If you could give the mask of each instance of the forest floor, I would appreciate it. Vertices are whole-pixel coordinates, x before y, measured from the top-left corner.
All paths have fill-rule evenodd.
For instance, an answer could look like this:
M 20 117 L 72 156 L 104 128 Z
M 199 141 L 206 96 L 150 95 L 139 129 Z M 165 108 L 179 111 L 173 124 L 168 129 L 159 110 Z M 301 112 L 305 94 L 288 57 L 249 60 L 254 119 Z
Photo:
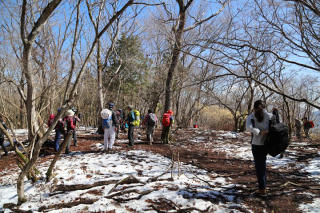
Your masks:
M 96 134 L 85 134 L 79 130 L 78 137 L 78 147 L 71 146 L 71 154 L 62 156 L 61 163 L 63 158 L 73 161 L 77 155 L 86 156 L 90 158 L 96 157 L 108 164 L 107 160 L 118 161 L 120 163 L 110 165 L 108 178 L 119 176 L 115 182 L 109 182 L 108 194 L 104 192 L 108 184 L 104 181 L 100 186 L 94 175 L 102 175 L 102 170 L 96 171 L 88 170 L 89 164 L 84 167 L 85 163 L 80 160 L 88 182 L 76 185 L 78 179 L 68 183 L 72 177 L 58 176 L 55 180 L 55 187 L 44 187 L 42 199 L 51 201 L 34 204 L 34 200 L 21 207 L 14 205 L 15 195 L 0 203 L 0 212 L 8 210 L 17 211 L 87 212 L 210 212 L 320 212 L 320 141 L 300 140 L 293 139 L 283 159 L 268 157 L 267 163 L 267 196 L 256 195 L 257 184 L 250 146 L 250 135 L 246 133 L 238 133 L 223 131 L 192 129 L 178 129 L 173 132 L 172 144 L 166 145 L 160 143 L 160 129 L 155 132 L 155 141 L 151 146 L 146 141 L 142 129 L 135 132 L 137 140 L 133 147 L 128 147 L 125 133 L 121 134 L 115 145 L 114 153 L 108 154 L 102 152 L 103 137 Z M 10 152 L 9 156 L 0 157 L 0 185 L 0 198 L 10 191 L 15 183 L 18 171 L 16 167 L 14 152 Z M 53 148 L 49 146 L 43 148 L 38 164 L 48 165 L 54 154 Z M 88 189 L 69 201 L 64 200 L 61 204 L 61 195 Z M 124 176 L 117 170 L 120 165 L 133 170 Z M 54 196 L 60 196 L 59 203 L 52 202 Z M 57 164 L 57 172 L 63 169 L 63 165 Z M 109 203 L 109 208 L 102 208 L 103 203 Z M 156 190 L 159 194 L 151 196 L 149 195 Z M 154 155 L 166 157 L 153 159 Z M 163 161 L 161 165 L 156 165 L 157 161 Z M 91 194 L 83 198 L 83 193 Z M 146 186 L 151 182 L 157 185 Z M 111 169 L 119 173 L 110 173 Z M 156 172 L 155 167 L 162 171 Z M 99 185 L 91 186 L 92 182 Z M 94 202 L 95 208 L 90 207 Z M 98 198 L 103 196 L 105 200 Z M 181 197 L 180 201 L 175 199 Z M 84 161 L 91 161 L 86 158 Z M 98 202 L 102 203 L 97 207 Z M 146 188 L 141 189 L 141 185 Z

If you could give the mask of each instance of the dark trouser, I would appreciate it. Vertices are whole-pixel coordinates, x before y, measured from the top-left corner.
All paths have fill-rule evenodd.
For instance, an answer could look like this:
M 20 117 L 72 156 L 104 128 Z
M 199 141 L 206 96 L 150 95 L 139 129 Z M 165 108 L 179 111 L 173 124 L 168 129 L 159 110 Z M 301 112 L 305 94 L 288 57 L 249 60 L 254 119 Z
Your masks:
M 128 133 L 129 145 L 132 146 L 134 145 L 134 125 L 129 125 L 128 129 Z
M 308 138 L 309 138 L 309 132 L 310 128 L 304 128 L 305 137 Z
M 153 135 L 155 128 L 155 126 L 147 126 L 146 135 L 147 133 L 147 141 L 151 142 L 152 144 L 153 140 Z
M 67 143 L 67 144 L 65 152 L 67 155 L 70 151 L 70 148 L 71 138 Z M 72 131 L 72 136 L 73 134 L 73 130 L 71 130 L 67 131 L 64 135 L 64 140 L 68 139 L 67 138 L 68 132 Z
M 4 145 L 4 137 L 0 137 L 0 144 L 5 153 L 5 155 L 8 155 L 8 151 L 6 149 Z
M 78 145 L 77 144 L 77 135 L 76 130 L 73 130 L 73 138 L 74 146 Z
M 115 138 L 118 139 L 119 139 L 120 127 L 119 125 L 116 129 L 116 134 Z
M 56 130 L 55 133 L 56 131 L 55 138 L 55 151 L 58 151 L 59 149 L 60 142 L 62 133 L 60 130 Z
M 297 138 L 299 138 L 300 140 L 301 136 L 301 128 L 296 128 L 296 134 Z
M 258 180 L 259 189 L 265 189 L 266 185 L 266 159 L 267 153 L 266 148 L 265 146 L 253 145 L 252 146 L 252 152 L 253 154 L 256 171 L 257 180 Z
M 163 142 L 163 143 L 168 144 L 169 142 L 170 135 L 170 131 L 171 127 L 169 126 L 165 127 L 164 125 L 162 132 L 161 139 Z

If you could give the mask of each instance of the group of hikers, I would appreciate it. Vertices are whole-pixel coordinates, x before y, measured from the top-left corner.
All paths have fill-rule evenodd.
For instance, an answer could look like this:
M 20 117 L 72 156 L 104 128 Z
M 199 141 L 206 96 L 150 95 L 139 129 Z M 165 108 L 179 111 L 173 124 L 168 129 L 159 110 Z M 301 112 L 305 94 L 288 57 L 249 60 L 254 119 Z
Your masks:
M 128 137 L 128 146 L 134 146 L 134 132 L 136 127 L 142 126 L 146 127 L 146 132 L 147 140 L 151 146 L 153 142 L 153 136 L 155 129 L 158 125 L 158 119 L 155 113 L 150 109 L 149 109 L 147 114 L 144 116 L 141 123 L 140 112 L 131 105 L 127 106 L 127 115 L 125 116 L 122 110 L 114 111 L 114 103 L 109 101 L 108 105 L 108 109 L 104 109 L 101 111 L 102 123 L 102 127 L 104 131 L 104 152 L 112 152 L 114 142 L 118 135 L 120 129 L 125 130 L 127 127 Z M 169 143 L 170 134 L 170 130 L 174 121 L 173 116 L 172 110 L 168 110 L 163 116 L 162 123 L 163 129 L 161 137 L 162 142 L 166 144 Z
M 158 119 L 155 113 L 149 108 L 147 115 L 143 116 L 142 122 L 141 123 L 140 112 L 131 105 L 127 106 L 127 116 L 122 109 L 114 110 L 115 105 L 112 101 L 108 103 L 108 108 L 101 110 L 101 125 L 104 133 L 104 151 L 108 153 L 112 151 L 115 140 L 118 137 L 120 130 L 127 131 L 128 133 L 128 146 L 134 146 L 134 132 L 135 128 L 141 125 L 146 127 L 146 132 L 147 140 L 151 146 L 153 140 L 153 136 L 155 129 L 158 125 Z M 65 117 L 58 120 L 58 122 L 54 128 L 55 129 L 54 150 L 58 152 L 60 145 L 60 141 L 63 136 L 66 140 L 66 134 L 72 131 L 73 137 L 73 145 L 77 147 L 77 139 L 76 126 L 78 122 L 80 122 L 81 115 L 74 109 L 70 109 L 65 112 Z M 169 143 L 170 135 L 170 130 L 174 120 L 172 110 L 168 110 L 163 116 L 162 122 L 163 128 L 161 139 L 163 143 Z M 54 114 L 50 114 L 47 125 L 50 127 L 54 120 L 55 116 Z M 68 141 L 65 152 L 66 154 L 70 153 L 70 145 L 71 141 Z M 60 112 L 60 109 L 57 110 Z
M 73 109 L 70 109 L 66 111 L 65 116 L 64 118 L 59 119 L 55 127 L 54 126 L 55 131 L 54 148 L 55 151 L 58 152 L 60 145 L 60 141 L 63 135 L 65 141 L 68 132 L 72 131 L 72 135 L 74 146 L 77 146 L 77 139 L 76 126 L 79 121 L 80 123 L 80 120 L 81 114 L 78 114 L 77 110 Z M 51 127 L 55 118 L 55 114 L 50 114 L 47 125 L 49 126 L 47 127 Z M 66 154 L 70 153 L 70 144 L 68 141 L 65 152 Z M 58 112 L 59 113 L 61 109 L 59 107 Z
M 278 136 L 271 138 L 271 126 L 277 124 L 281 124 L 280 121 L 278 109 L 274 108 L 271 113 L 267 112 L 265 102 L 261 100 L 254 101 L 253 112 L 246 118 L 246 130 L 252 133 L 251 147 L 255 166 L 258 185 L 257 193 L 261 195 L 266 195 L 266 158 L 268 154 L 273 156 L 270 152 L 270 148 L 266 141 L 269 140 L 278 140 Z M 109 153 L 113 153 L 113 146 L 116 138 L 118 138 L 120 129 L 128 132 L 128 146 L 130 147 L 134 146 L 134 134 L 135 128 L 141 125 L 146 127 L 146 132 L 147 140 L 151 146 L 153 142 L 153 134 L 159 122 L 155 113 L 149 108 L 147 115 L 140 117 L 140 112 L 131 105 L 127 106 L 127 114 L 125 115 L 124 111 L 120 109 L 115 111 L 114 108 L 115 104 L 112 102 L 108 102 L 108 108 L 101 110 L 101 125 L 104 132 L 104 152 Z M 56 152 L 60 147 L 60 141 L 63 135 L 66 140 L 66 136 L 71 130 L 73 135 L 73 145 L 77 146 L 76 124 L 80 122 L 81 114 L 75 109 L 66 110 L 65 117 L 58 120 L 58 122 L 54 128 L 55 130 L 54 148 Z M 172 110 L 167 110 L 163 115 L 161 123 L 163 127 L 161 139 L 164 144 L 170 143 L 170 133 L 172 125 L 174 121 Z M 309 138 L 309 130 L 314 127 L 313 122 L 304 117 L 301 124 L 300 119 L 295 119 L 295 129 L 296 137 L 300 139 L 302 126 L 306 138 Z M 0 143 L 6 155 L 9 155 L 4 144 L 4 133 L 0 128 Z M 55 116 L 56 115 L 50 114 L 48 121 L 48 127 L 52 126 Z M 67 145 L 65 151 L 67 155 L 70 151 L 71 139 Z M 282 158 L 284 150 L 285 150 L 289 143 L 289 138 L 284 139 L 287 143 L 280 155 Z M 0 115 L 0 121 L 3 127 L 7 128 L 4 122 Z
M 255 165 L 256 173 L 258 184 L 258 189 L 257 194 L 262 195 L 266 195 L 266 158 L 268 154 L 275 156 L 270 152 L 272 151 L 269 144 L 276 140 L 277 140 L 276 145 L 283 150 L 278 152 L 281 159 L 283 157 L 283 153 L 286 148 L 289 144 L 288 130 L 284 124 L 280 124 L 280 121 L 278 109 L 274 108 L 271 113 L 266 111 L 266 104 L 261 100 L 257 100 L 254 104 L 253 112 L 247 117 L 246 122 L 246 130 L 252 133 L 251 147 Z M 303 123 L 304 132 L 306 138 L 309 138 L 309 130 L 314 127 L 314 123 L 305 117 L 302 119 Z M 299 119 L 295 119 L 295 126 L 296 134 L 297 138 L 301 139 L 301 131 L 302 125 Z M 274 133 L 276 128 L 280 129 L 278 133 Z M 283 141 L 285 144 L 284 146 L 280 146 Z M 269 134 L 274 134 L 273 137 Z

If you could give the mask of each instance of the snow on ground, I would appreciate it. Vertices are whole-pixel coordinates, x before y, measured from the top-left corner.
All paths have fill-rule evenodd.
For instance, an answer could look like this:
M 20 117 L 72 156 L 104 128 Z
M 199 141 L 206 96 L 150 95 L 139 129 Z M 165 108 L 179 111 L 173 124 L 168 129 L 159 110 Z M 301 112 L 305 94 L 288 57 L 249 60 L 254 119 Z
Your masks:
M 87 205 L 83 204 L 71 208 L 58 210 L 50 209 L 49 212 L 77 212 L 82 211 L 89 212 L 110 211 L 114 209 L 118 212 L 126 212 L 130 209 L 134 209 L 138 212 L 157 212 L 151 208 L 152 203 L 171 200 L 181 209 L 192 207 L 202 210 L 209 208 L 211 212 L 238 212 L 233 207 L 240 206 L 246 208 L 241 201 L 229 195 L 234 186 L 229 179 L 223 178 L 214 173 L 209 173 L 194 166 L 182 163 L 178 167 L 177 163 L 172 164 L 171 160 L 162 156 L 145 151 L 132 150 L 127 152 L 119 151 L 113 154 L 95 153 L 84 154 L 80 152 L 75 152 L 70 155 L 65 155 L 57 162 L 55 173 L 57 174 L 50 184 L 45 184 L 42 180 L 32 186 L 27 180 L 25 188 L 28 201 L 22 205 L 20 209 L 36 211 L 42 206 L 75 200 L 80 198 L 89 199 L 98 199 L 92 204 Z M 188 141 L 194 143 L 203 143 L 208 147 L 216 151 L 225 152 L 228 156 L 239 159 L 252 160 L 250 137 L 244 134 L 222 131 L 208 131 L 194 130 L 194 137 Z M 296 167 L 302 172 L 308 172 L 311 179 L 320 182 L 320 157 L 316 157 L 305 163 L 297 163 L 297 154 L 301 148 L 305 149 L 308 144 L 304 142 L 292 142 L 282 159 L 268 156 L 267 165 L 280 170 L 289 167 Z M 3 211 L 2 207 L 4 203 L 17 203 L 15 182 L 17 177 L 17 168 L 10 171 L 0 172 L 0 211 Z M 113 180 L 118 181 L 130 176 L 137 178 L 141 182 L 135 184 L 115 185 L 115 183 L 84 190 L 79 190 L 62 194 L 50 195 L 54 190 L 54 185 L 92 184 L 101 181 Z M 309 194 L 313 199 L 313 203 L 300 204 L 299 209 L 304 212 L 320 212 L 320 199 L 313 194 Z M 118 191 L 134 190 L 126 195 L 115 195 L 119 199 L 125 202 L 117 202 L 109 197 Z M 86 134 L 93 134 L 97 129 L 84 127 L 81 131 Z M 215 133 L 218 138 L 209 143 L 205 135 Z M 48 161 L 39 167 L 40 171 L 45 174 L 48 165 Z M 307 147 L 307 150 L 320 154 L 316 148 Z M 103 146 L 99 143 L 95 145 L 95 150 L 102 150 Z M 146 194 L 140 199 L 133 199 L 139 196 L 137 192 Z M 149 182 L 150 178 L 160 176 L 157 181 Z M 217 200 L 217 203 L 203 200 L 203 196 L 208 200 Z M 127 143 L 127 140 L 120 140 L 119 143 Z M 221 199 L 227 201 L 222 203 Z
M 66 209 L 53 210 L 50 212 L 75 212 L 82 211 L 93 212 L 110 211 L 116 209 L 116 212 L 125 212 L 129 207 L 137 212 L 156 212 L 150 206 L 150 201 L 172 200 L 178 207 L 183 208 L 194 207 L 198 209 L 203 210 L 210 208 L 210 212 L 230 212 L 227 207 L 238 205 L 233 196 L 229 196 L 227 191 L 235 185 L 229 183 L 225 178 L 218 177 L 213 173 L 209 173 L 194 166 L 182 163 L 179 167 L 176 162 L 172 170 L 170 169 L 172 164 L 171 160 L 160 155 L 144 151 L 135 150 L 126 152 L 110 154 L 98 153 L 100 154 L 83 154 L 77 151 L 71 155 L 65 156 L 57 162 L 55 173 L 57 174 L 50 184 L 46 184 L 42 181 L 37 182 L 33 187 L 27 180 L 25 188 L 28 200 L 19 209 L 26 210 L 38 211 L 39 207 L 64 202 L 73 201 L 80 198 L 94 198 L 99 200 L 90 205 L 80 205 Z M 126 190 L 127 185 L 117 186 L 115 191 L 122 191 L 135 189 L 139 192 L 150 192 L 138 200 L 129 200 L 125 202 L 118 203 L 107 197 L 117 192 L 110 192 L 115 184 L 100 186 L 85 190 L 72 191 L 72 192 L 50 196 L 50 192 L 55 188 L 49 186 L 62 184 L 66 185 L 81 184 L 90 184 L 101 181 L 114 180 L 121 180 L 129 176 L 134 176 L 142 182 L 135 184 Z M 4 203 L 17 203 L 16 185 L 9 181 L 9 184 L 0 187 L 0 212 Z M 216 199 L 223 196 L 227 203 L 212 204 L 212 202 L 203 200 L 204 196 L 207 199 Z M 126 199 L 139 196 L 135 191 L 124 196 L 119 196 L 119 199 Z M 41 172 L 45 173 L 48 163 L 44 163 L 39 168 Z M 149 178 L 162 175 L 156 182 L 148 182 Z M 7 182 L 9 178 L 5 175 L 0 178 L 1 182 Z M 96 190 L 100 196 L 96 196 L 92 190 Z M 97 144 L 97 148 L 102 149 L 101 145 Z M 214 188 L 210 187 L 206 182 L 209 182 Z M 14 180 L 18 177 L 9 176 Z M 174 180 L 169 180 L 172 176 Z
M 312 203 L 301 204 L 299 207 L 299 209 L 303 212 L 319 212 L 320 206 L 320 198 L 315 198 L 317 199 L 314 199 Z
M 297 155 L 300 149 L 304 149 L 304 151 L 308 151 L 317 152 L 317 148 L 309 147 L 307 142 L 299 142 L 292 142 L 286 151 L 284 157 L 280 159 L 279 156 L 273 157 L 269 155 L 267 157 L 267 165 L 269 165 L 274 169 L 283 170 L 294 165 L 294 167 L 299 169 L 303 172 L 309 173 L 308 177 L 314 181 L 320 182 L 320 152 L 318 152 L 318 157 L 314 158 L 307 163 L 309 164 L 301 163 L 297 163 Z M 229 156 L 235 158 L 246 160 L 253 160 L 251 150 L 250 137 L 245 137 L 243 134 L 239 133 L 223 131 L 217 131 L 213 130 L 210 132 L 216 134 L 218 139 L 214 141 L 212 147 L 215 151 L 219 151 L 224 152 Z M 314 198 L 313 202 L 305 204 L 300 204 L 299 208 L 304 212 L 320 212 L 320 198 Z M 204 142 L 202 136 L 199 137 L 195 136 L 192 141 L 200 141 Z M 236 140 L 237 141 L 232 141 L 228 139 L 239 139 L 241 138 L 245 138 L 245 142 Z M 195 135 L 202 135 L 197 130 Z M 312 194 L 311 197 L 316 197 L 317 195 Z
M 304 171 L 305 171 L 309 173 L 310 178 L 317 179 L 320 183 L 320 157 L 319 157 L 313 159 L 309 162 L 309 165 L 305 167 L 305 168 L 301 170 Z M 320 156 L 320 152 L 318 152 L 318 155 Z
M 213 130 L 210 132 L 216 134 L 218 139 L 213 141 L 212 149 L 216 151 L 225 152 L 227 156 L 244 160 L 253 160 L 253 158 L 251 150 L 250 137 L 246 136 L 242 133 L 239 133 L 219 130 L 219 131 Z M 289 165 L 296 162 L 297 157 L 296 154 L 296 150 L 290 149 L 290 146 L 285 153 L 285 156 L 281 159 L 279 159 L 279 156 L 273 157 L 269 155 L 267 157 L 267 164 L 276 169 L 281 168 L 285 168 Z M 306 171 L 311 173 L 313 177 L 319 175 L 320 173 L 313 171 L 318 169 L 319 172 L 320 165 L 317 165 L 320 161 L 319 159 L 315 159 L 315 162 L 310 162 L 311 166 L 310 169 L 306 169 Z M 191 141 L 194 142 L 205 142 L 205 138 L 202 136 L 199 130 L 194 133 L 201 136 L 195 136 Z M 299 144 L 295 143 L 290 144 L 293 145 L 306 146 L 308 143 L 299 142 Z M 244 141 L 236 140 L 229 140 L 232 139 L 244 139 Z M 301 167 L 305 167 L 304 163 Z

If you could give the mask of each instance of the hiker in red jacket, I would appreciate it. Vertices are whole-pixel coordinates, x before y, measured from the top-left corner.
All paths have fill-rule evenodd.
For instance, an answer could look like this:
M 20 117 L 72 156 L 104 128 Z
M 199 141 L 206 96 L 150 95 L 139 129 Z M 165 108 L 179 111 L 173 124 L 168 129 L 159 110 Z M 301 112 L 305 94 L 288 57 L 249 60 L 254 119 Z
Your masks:
M 169 109 L 166 113 L 163 114 L 162 122 L 163 128 L 162 132 L 161 139 L 164 144 L 168 144 L 169 142 L 170 136 L 170 132 L 172 125 L 174 121 L 173 115 L 173 111 Z
M 307 117 L 304 117 L 303 120 L 303 126 L 306 139 L 307 138 L 311 137 L 309 135 L 309 133 L 310 129 L 314 127 L 314 126 L 313 122 L 308 120 Z

